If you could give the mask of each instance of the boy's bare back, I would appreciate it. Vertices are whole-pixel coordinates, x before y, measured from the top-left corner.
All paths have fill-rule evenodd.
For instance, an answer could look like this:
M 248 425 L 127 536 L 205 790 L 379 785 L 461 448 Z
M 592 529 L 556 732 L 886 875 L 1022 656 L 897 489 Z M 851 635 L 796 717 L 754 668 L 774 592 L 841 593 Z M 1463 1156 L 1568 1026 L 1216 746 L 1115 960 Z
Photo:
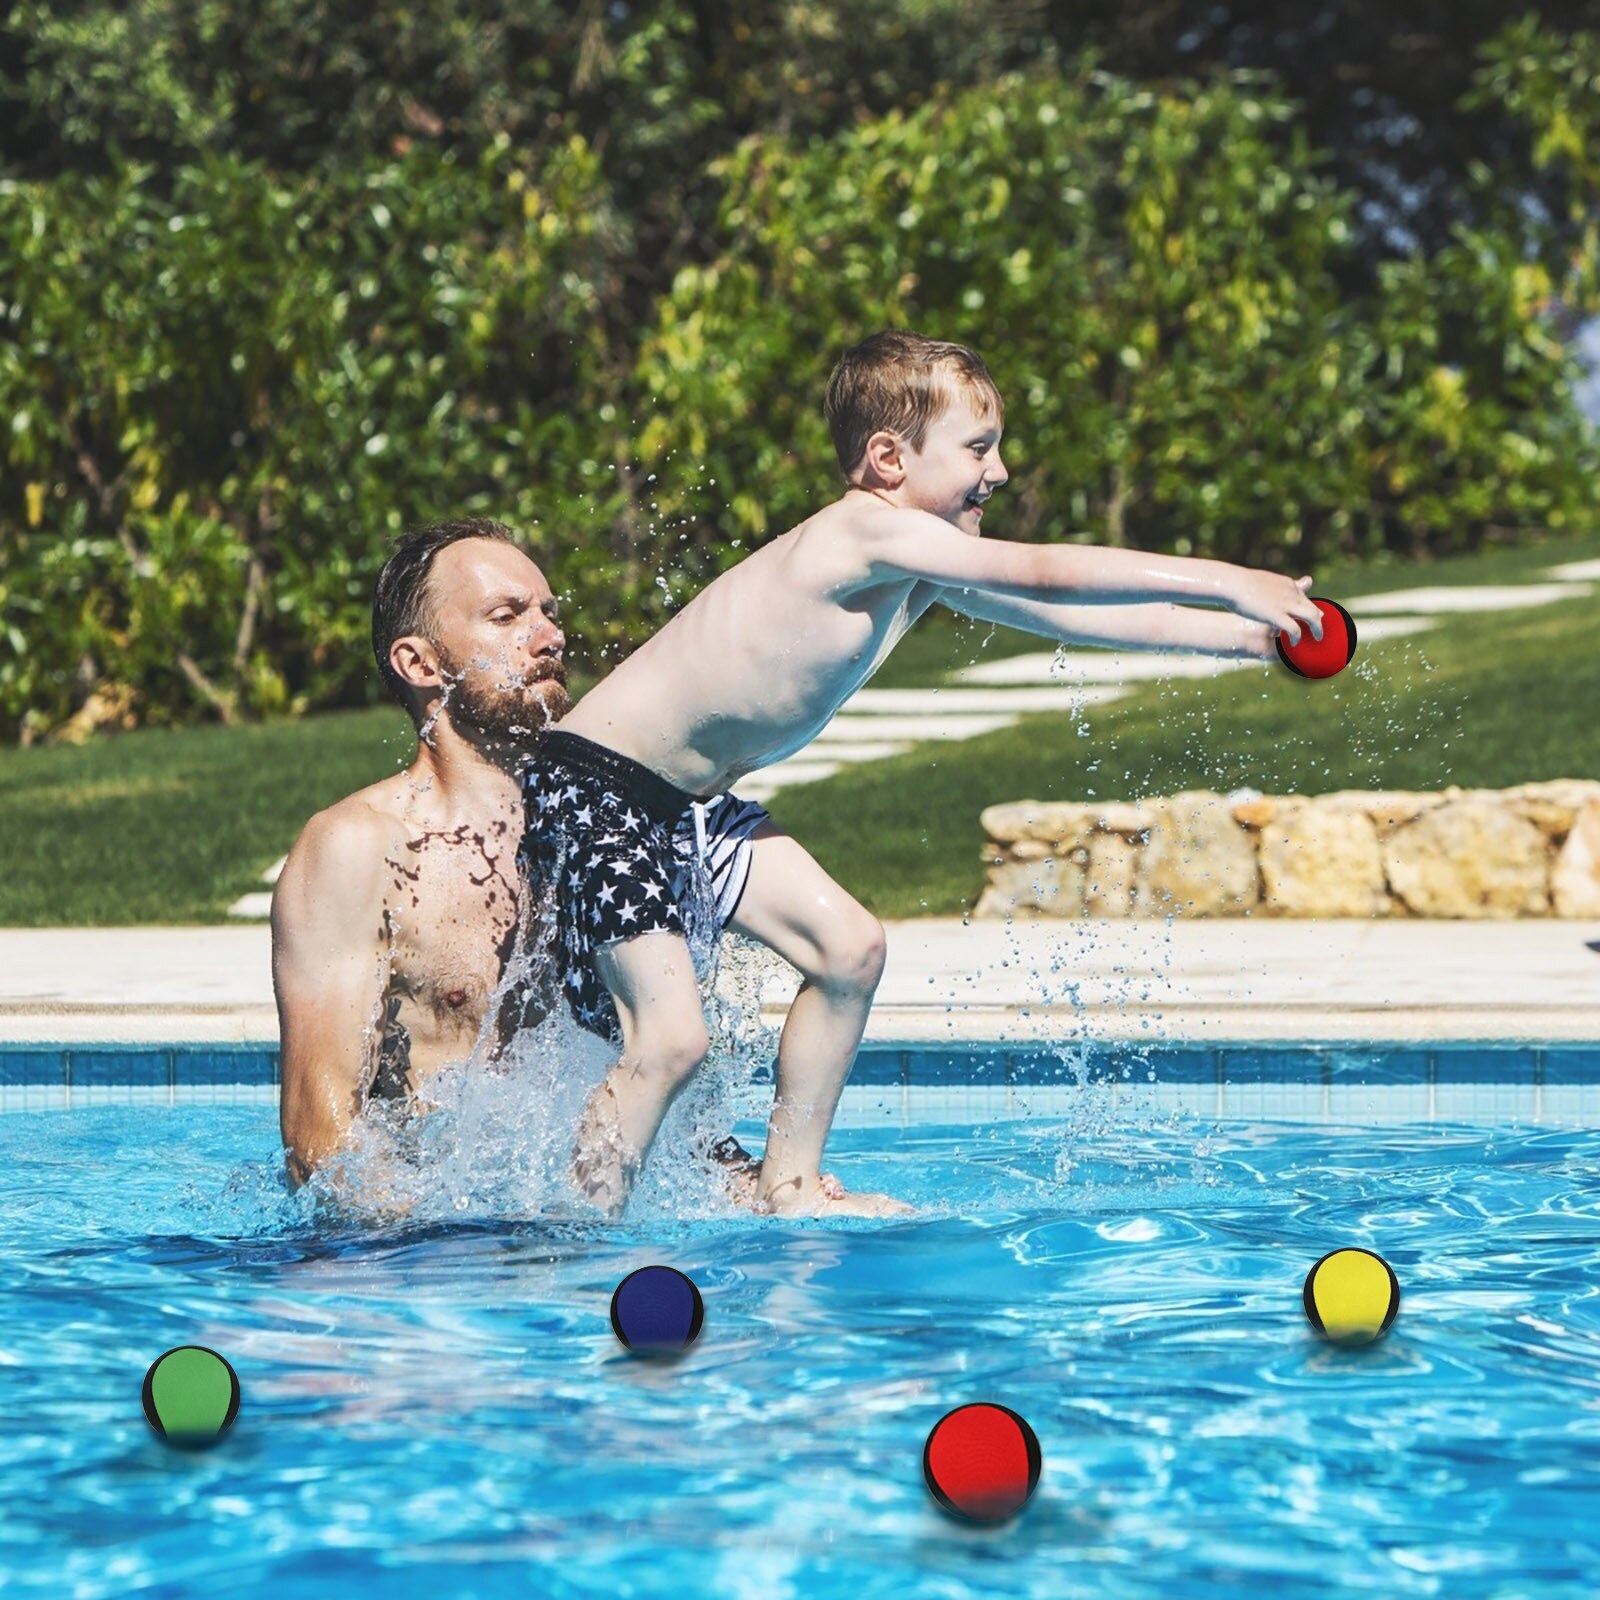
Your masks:
M 808 744 L 856 689 L 870 677 L 910 625 L 937 599 L 938 587 L 898 571 L 874 572 L 871 533 L 878 520 L 898 513 L 869 496 L 850 492 L 716 578 L 658 632 L 580 701 L 561 726 L 629 756 L 694 794 L 720 793 L 747 773 L 781 759 Z

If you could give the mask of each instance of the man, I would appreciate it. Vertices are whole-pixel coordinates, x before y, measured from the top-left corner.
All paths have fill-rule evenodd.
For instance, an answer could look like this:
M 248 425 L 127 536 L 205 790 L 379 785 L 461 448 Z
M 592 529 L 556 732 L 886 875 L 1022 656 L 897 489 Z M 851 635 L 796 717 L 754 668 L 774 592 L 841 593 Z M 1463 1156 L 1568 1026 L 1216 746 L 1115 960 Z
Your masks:
M 525 820 L 517 772 L 539 732 L 560 718 L 569 705 L 557 604 L 544 577 L 503 525 L 484 519 L 429 526 L 400 540 L 377 581 L 371 635 L 380 672 L 419 730 L 416 756 L 405 771 L 361 789 L 311 818 L 290 851 L 272 900 L 273 975 L 280 1022 L 282 1072 L 281 1125 L 292 1180 L 297 1185 L 339 1148 L 368 1095 L 398 1101 L 470 1054 L 513 945 L 524 890 L 514 863 Z

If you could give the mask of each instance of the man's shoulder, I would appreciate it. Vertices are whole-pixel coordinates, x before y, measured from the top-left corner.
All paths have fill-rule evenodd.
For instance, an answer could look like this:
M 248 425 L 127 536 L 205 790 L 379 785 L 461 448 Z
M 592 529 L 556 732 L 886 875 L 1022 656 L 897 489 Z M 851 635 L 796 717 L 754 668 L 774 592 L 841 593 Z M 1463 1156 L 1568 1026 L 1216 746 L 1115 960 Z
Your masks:
M 382 780 L 343 798 L 313 815 L 302 828 L 293 850 L 306 854 L 363 855 L 376 849 L 381 853 L 387 849 L 399 826 L 399 819 L 388 791 L 393 787 L 393 780 Z
M 327 907 L 334 898 L 353 908 L 381 893 L 385 860 L 392 854 L 401 823 L 386 792 L 394 780 L 385 780 L 349 795 L 313 815 L 304 825 L 288 854 L 274 894 L 274 922 L 293 916 L 296 908 Z

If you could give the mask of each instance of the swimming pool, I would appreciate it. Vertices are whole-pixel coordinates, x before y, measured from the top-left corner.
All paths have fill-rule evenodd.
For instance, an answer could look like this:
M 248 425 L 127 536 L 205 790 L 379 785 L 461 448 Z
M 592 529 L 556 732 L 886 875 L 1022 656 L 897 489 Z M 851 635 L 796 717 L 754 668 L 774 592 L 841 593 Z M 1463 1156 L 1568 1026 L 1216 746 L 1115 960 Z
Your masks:
M 162 1083 L 125 1084 L 100 1060 L 102 1100 L 142 1088 L 157 1104 L 95 1103 L 86 1072 L 73 1108 L 0 1116 L 0 1234 L 9 1268 L 0 1291 L 0 1408 L 9 1426 L 0 1480 L 0 1570 L 10 1591 L 45 1595 L 574 1595 L 1223 1597 L 1270 1586 L 1280 1595 L 1572 1596 L 1600 1584 L 1600 1537 L 1591 1531 L 1600 1439 L 1600 1132 L 1534 1123 L 1594 1085 L 1597 1052 L 1372 1052 L 1364 1084 L 1335 1082 L 1334 1059 L 1285 1049 L 1254 1056 L 1162 1061 L 1117 1085 L 1044 1082 L 1016 1056 L 872 1052 L 829 1156 L 843 1177 L 913 1199 L 922 1214 L 895 1224 L 646 1216 L 617 1227 L 492 1217 L 344 1232 L 285 1221 L 268 1171 L 277 1136 L 270 1082 L 186 1080 L 187 1052 L 168 1052 Z M 921 1445 L 944 1411 L 979 1398 L 1010 1406 L 1032 1422 L 1045 1457 L 1039 1493 L 1011 1525 L 975 1531 L 945 1519 L 920 1481 Z M 238 1368 L 245 1402 L 228 1440 L 202 1456 L 169 1452 L 143 1422 L 138 1386 L 155 1355 L 185 1341 L 214 1345 Z M 1314 1339 L 1299 1308 L 1306 1267 L 1341 1243 L 1379 1249 L 1401 1278 L 1400 1320 L 1378 1346 L 1339 1351 Z M 611 1290 L 633 1268 L 660 1259 L 691 1274 L 706 1299 L 705 1333 L 676 1365 L 641 1364 L 621 1352 L 606 1320 Z M 47 1069 L 8 1052 L 6 1087 Z

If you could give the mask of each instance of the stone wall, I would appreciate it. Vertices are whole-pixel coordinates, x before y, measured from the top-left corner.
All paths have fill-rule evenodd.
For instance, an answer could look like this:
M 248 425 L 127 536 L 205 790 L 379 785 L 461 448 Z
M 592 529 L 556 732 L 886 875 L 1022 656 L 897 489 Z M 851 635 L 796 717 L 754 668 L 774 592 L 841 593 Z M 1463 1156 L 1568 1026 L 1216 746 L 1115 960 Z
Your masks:
M 983 811 L 986 881 L 976 915 L 1135 917 L 1256 915 L 1307 918 L 1396 917 L 1474 919 L 1600 918 L 1600 782 L 1573 779 L 1530 784 L 1502 791 L 1449 789 L 1436 793 L 1348 791 L 1313 797 L 1195 791 L 1137 803 L 1013 802 Z

